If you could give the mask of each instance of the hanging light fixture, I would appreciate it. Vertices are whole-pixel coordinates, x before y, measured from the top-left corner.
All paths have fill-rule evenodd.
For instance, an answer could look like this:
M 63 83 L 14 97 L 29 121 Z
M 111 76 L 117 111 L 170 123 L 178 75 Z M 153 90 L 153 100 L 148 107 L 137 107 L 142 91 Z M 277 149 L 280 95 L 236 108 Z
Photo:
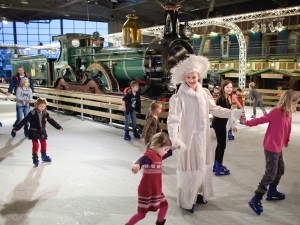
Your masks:
M 271 32 L 275 32 L 275 27 L 274 29 L 273 21 L 270 21 L 268 24 L 268 26 Z
M 255 21 L 251 22 L 253 23 L 253 27 L 249 30 L 253 33 L 254 33 L 258 31 L 260 27 L 260 25 Z
M 4 17 L 2 19 L 2 23 L 5 25 L 9 24 L 8 23 L 7 19 Z
M 280 32 L 283 30 L 282 23 L 283 22 L 279 21 L 277 23 L 277 31 Z
M 266 23 L 264 22 L 262 23 L 261 24 L 261 33 L 266 33 Z

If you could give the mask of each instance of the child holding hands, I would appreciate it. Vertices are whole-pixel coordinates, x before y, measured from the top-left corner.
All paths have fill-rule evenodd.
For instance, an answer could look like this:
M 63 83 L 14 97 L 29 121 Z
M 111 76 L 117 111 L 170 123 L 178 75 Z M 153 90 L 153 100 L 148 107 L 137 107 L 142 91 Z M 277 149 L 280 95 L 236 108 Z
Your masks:
M 143 175 L 138 188 L 138 209 L 137 213 L 132 216 L 126 224 L 127 225 L 133 225 L 144 218 L 148 211 L 155 211 L 159 210 L 156 225 L 165 225 L 165 218 L 168 208 L 168 203 L 162 191 L 162 160 L 172 155 L 172 150 L 170 149 L 172 145 L 171 141 L 166 133 L 161 132 L 154 135 L 151 140 L 147 145 L 147 149 L 143 156 L 136 161 L 132 168 L 132 172 L 137 173 L 143 166 Z
M 289 142 L 291 129 L 292 119 L 292 113 L 296 112 L 296 107 L 299 100 L 297 93 L 292 90 L 287 90 L 289 91 L 284 92 L 281 97 L 276 108 L 272 109 L 269 113 L 259 118 L 258 118 L 243 122 L 247 126 L 256 126 L 265 123 L 269 123 L 264 139 L 263 145 L 264 149 L 266 165 L 265 167 L 266 169 L 264 176 L 259 184 L 254 196 L 249 202 L 249 206 L 259 215 L 263 212 L 263 208 L 261 201 L 263 196 L 267 191 L 267 196 L 266 200 L 284 200 L 286 195 L 276 190 L 284 171 L 284 165 L 282 149 L 283 147 L 287 147 Z

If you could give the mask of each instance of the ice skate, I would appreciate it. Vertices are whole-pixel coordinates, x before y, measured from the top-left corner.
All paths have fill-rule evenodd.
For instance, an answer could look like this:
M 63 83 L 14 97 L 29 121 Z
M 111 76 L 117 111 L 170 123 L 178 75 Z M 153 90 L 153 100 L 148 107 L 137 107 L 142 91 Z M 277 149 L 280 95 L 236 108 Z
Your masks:
M 156 222 L 156 225 L 164 225 L 166 221 L 166 219 L 165 219 L 161 222 Z
M 32 156 L 34 166 L 37 167 L 39 166 L 39 162 L 38 157 L 37 155 L 33 155 L 33 158 Z
M 203 195 L 199 194 L 198 194 L 196 202 L 198 204 L 206 204 L 209 203 L 205 200 L 204 199 Z
M 216 160 L 215 164 L 216 164 L 215 168 L 215 172 L 214 170 L 216 176 L 219 176 L 230 175 L 230 170 L 226 168 L 228 167 L 224 166 L 218 162 Z
M 129 135 L 129 131 L 127 131 L 129 130 L 125 131 L 124 140 L 130 141 L 131 140 L 131 136 Z
M 277 191 L 277 190 L 276 186 L 274 186 L 270 185 L 269 187 L 269 191 L 268 189 L 266 200 L 270 201 L 275 200 L 284 200 L 285 198 L 285 194 Z
M 134 138 L 139 139 L 140 139 L 140 135 L 137 131 L 136 128 L 134 131 L 133 129 Z
M 187 211 L 191 213 L 194 213 L 195 207 L 195 205 L 193 205 L 191 209 L 184 209 Z
M 228 140 L 234 140 L 234 137 L 231 130 L 228 130 Z
M 263 211 L 263 207 L 261 203 L 261 201 L 262 197 L 257 194 L 255 194 L 253 198 L 250 200 L 249 205 L 256 214 L 260 215 Z
M 41 156 L 43 162 L 51 162 L 52 160 L 46 153 L 42 153 Z

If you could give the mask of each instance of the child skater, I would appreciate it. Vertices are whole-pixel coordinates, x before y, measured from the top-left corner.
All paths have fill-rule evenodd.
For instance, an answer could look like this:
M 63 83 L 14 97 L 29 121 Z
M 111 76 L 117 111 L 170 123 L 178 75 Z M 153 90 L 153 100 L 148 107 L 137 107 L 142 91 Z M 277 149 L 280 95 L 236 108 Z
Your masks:
M 209 113 L 220 118 L 229 118 L 229 123 L 231 127 L 235 127 L 235 124 L 242 114 L 241 110 L 233 110 L 216 106 L 214 99 L 208 89 L 202 87 L 199 79 L 205 76 L 209 67 L 209 63 L 208 59 L 202 56 L 191 55 L 171 69 L 173 84 L 181 84 L 177 92 L 171 97 L 167 122 L 168 126 L 168 132 L 172 141 L 173 147 L 180 147 L 187 150 L 183 151 L 178 151 L 177 164 L 177 205 L 194 214 L 195 203 L 205 203 L 207 198 L 213 196 L 212 181 L 212 167 L 213 162 L 212 157 L 210 132 Z
M 16 124 L 17 124 L 23 119 L 23 113 L 25 118 L 28 114 L 31 106 L 28 104 L 33 102 L 33 96 L 31 88 L 29 86 L 29 79 L 25 77 L 23 77 L 20 82 L 20 86 L 17 88 L 16 93 L 16 101 L 17 107 L 16 107 L 18 112 L 17 115 L 18 116 Z M 24 129 L 24 134 L 27 138 L 28 136 L 28 124 L 25 124 Z
M 28 138 L 32 140 L 33 147 L 32 148 L 32 155 L 33 163 L 37 168 L 39 164 L 38 155 L 39 144 L 38 141 L 40 141 L 41 147 L 41 157 L 43 162 L 52 162 L 51 158 L 47 155 L 46 150 L 46 141 L 47 137 L 46 128 L 46 122 L 48 121 L 51 125 L 57 129 L 64 130 L 49 114 L 46 110 L 47 101 L 43 98 L 38 98 L 35 104 L 35 108 L 29 112 L 27 116 L 13 129 L 11 133 L 12 137 L 16 137 L 16 132 L 22 128 L 26 124 L 29 122 L 30 124 L 28 135 Z
M 215 131 L 217 139 L 217 144 L 215 152 L 215 160 L 213 168 L 213 172 L 214 172 L 216 176 L 223 175 L 228 175 L 230 174 L 230 170 L 225 166 L 223 166 L 223 160 L 224 154 L 226 147 L 226 138 L 227 134 L 226 127 L 228 119 L 226 118 L 220 118 L 216 116 L 215 115 L 212 122 L 212 126 Z M 233 86 L 231 81 L 229 80 L 224 80 L 221 85 L 219 94 L 217 99 L 216 104 L 224 108 L 231 109 L 232 105 L 232 90 Z M 235 132 L 238 130 L 234 127 L 233 130 Z
M 250 83 L 249 84 L 249 90 L 250 88 L 249 95 L 250 101 L 253 102 L 253 116 L 252 114 L 251 118 L 256 118 L 256 108 L 258 105 L 261 109 L 264 115 L 265 114 L 267 113 L 265 109 L 264 108 L 263 104 L 263 100 L 260 94 L 254 89 L 255 85 L 255 84 L 256 83 L 252 82 Z
M 136 122 L 136 112 L 140 112 L 141 108 L 141 103 L 140 94 L 138 91 L 139 87 L 139 83 L 133 80 L 130 84 L 131 90 L 126 93 L 122 100 L 122 111 L 124 111 L 125 117 L 125 126 L 124 130 L 125 130 L 124 140 L 130 141 L 131 140 L 131 136 L 129 135 L 129 131 L 130 119 L 132 124 L 133 132 L 135 138 L 140 139 L 140 135 L 137 131 Z
M 150 106 L 149 112 L 146 119 L 146 123 L 143 129 L 141 141 L 145 143 L 147 145 L 150 141 L 152 137 L 155 133 L 161 132 L 162 130 L 160 127 L 159 119 L 158 117 L 162 110 L 162 105 L 161 103 L 157 101 L 153 101 Z
M 250 126 L 254 126 L 265 123 L 269 123 L 267 130 L 265 134 L 263 145 L 264 149 L 266 165 L 265 167 L 266 169 L 264 176 L 259 184 L 254 196 L 249 202 L 249 206 L 259 215 L 263 212 L 263 208 L 261 202 L 263 196 L 267 191 L 267 196 L 266 200 L 284 200 L 286 195 L 276 190 L 281 178 L 284 173 L 284 163 L 283 159 L 282 148 L 288 146 L 290 135 L 291 129 L 292 113 L 296 112 L 296 106 L 299 100 L 299 96 L 292 90 L 288 90 L 283 93 L 278 103 L 277 107 L 273 109 L 267 114 L 259 118 L 254 119 L 244 122 L 245 125 Z
M 171 141 L 166 133 L 161 132 L 154 135 L 151 140 L 147 145 L 147 149 L 143 156 L 136 161 L 132 168 L 132 171 L 135 175 L 143 166 L 143 175 L 138 188 L 138 209 L 137 213 L 132 216 L 126 224 L 127 225 L 133 225 L 144 218 L 148 211 L 155 211 L 159 210 L 157 218 L 156 225 L 165 225 L 165 218 L 168 208 L 168 203 L 162 191 L 162 160 L 172 155 L 172 150 L 170 149 L 172 145 Z

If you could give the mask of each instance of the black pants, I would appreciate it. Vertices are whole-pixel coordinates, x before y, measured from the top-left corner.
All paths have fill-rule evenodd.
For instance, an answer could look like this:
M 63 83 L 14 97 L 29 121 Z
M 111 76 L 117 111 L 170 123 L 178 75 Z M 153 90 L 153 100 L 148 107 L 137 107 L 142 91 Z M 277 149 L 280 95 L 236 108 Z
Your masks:
M 223 163 L 224 151 L 225 153 L 226 145 L 226 140 L 227 136 L 226 125 L 220 125 L 212 124 L 213 128 L 215 131 L 217 139 L 217 145 L 215 153 L 215 161 L 216 161 L 221 164 Z
M 271 185 L 275 187 L 279 184 L 281 178 L 284 173 L 285 169 L 282 153 L 274 153 L 267 150 L 263 151 L 265 152 L 266 168 L 265 173 L 261 181 L 258 186 L 258 188 L 255 192 L 255 194 L 258 194 L 262 196 L 267 192 L 267 188 L 270 184 Z

